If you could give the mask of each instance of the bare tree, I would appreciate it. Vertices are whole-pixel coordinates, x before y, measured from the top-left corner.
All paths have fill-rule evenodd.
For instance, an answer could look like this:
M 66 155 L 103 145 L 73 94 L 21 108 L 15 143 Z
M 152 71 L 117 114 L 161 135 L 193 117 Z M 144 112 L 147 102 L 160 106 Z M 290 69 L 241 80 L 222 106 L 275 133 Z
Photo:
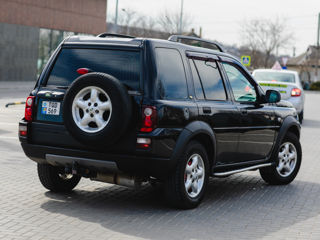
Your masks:
M 180 14 L 171 12 L 165 11 L 157 17 L 146 16 L 138 13 L 131 9 L 122 9 L 118 17 L 118 25 L 113 24 L 114 20 L 114 17 L 111 17 L 111 23 L 108 24 L 108 31 L 115 32 L 120 34 L 124 34 L 143 37 L 151 37 L 158 38 L 167 39 L 170 35 L 178 33 L 180 24 Z M 188 32 L 187 30 L 191 29 L 192 19 L 186 12 L 183 18 L 182 24 L 182 28 L 183 32 Z
M 285 21 L 278 18 L 274 20 L 264 19 L 253 19 L 249 21 L 244 21 L 242 25 L 241 34 L 242 39 L 245 46 L 251 51 L 251 55 L 257 56 L 262 54 L 264 55 L 263 64 L 264 67 L 268 67 L 270 58 L 273 52 L 277 54 L 278 49 L 282 48 L 289 44 L 292 39 L 292 33 L 288 33 Z
M 170 12 L 166 10 L 160 14 L 157 18 L 157 22 L 159 26 L 161 31 L 166 32 L 171 34 L 178 33 L 180 28 L 180 12 Z M 191 27 L 193 20 L 191 16 L 187 13 L 184 13 L 182 21 L 182 28 L 181 26 L 182 33 L 187 32 L 191 29 Z

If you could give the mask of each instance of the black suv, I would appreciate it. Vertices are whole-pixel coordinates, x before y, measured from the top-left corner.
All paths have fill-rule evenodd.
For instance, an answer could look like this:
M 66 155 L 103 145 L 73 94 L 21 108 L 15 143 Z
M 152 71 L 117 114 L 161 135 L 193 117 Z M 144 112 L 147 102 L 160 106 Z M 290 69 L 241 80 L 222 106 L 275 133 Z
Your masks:
M 175 35 L 166 40 L 134 38 L 132 37 L 105 33 L 96 37 L 74 36 L 63 41 L 53 54 L 26 102 L 25 116 L 19 123 L 19 135 L 22 147 L 27 156 L 38 163 L 38 173 L 41 183 L 51 191 L 71 191 L 77 184 L 82 176 L 94 180 L 134 187 L 148 181 L 154 184 L 163 183 L 167 199 L 177 207 L 186 208 L 196 207 L 203 199 L 209 176 L 222 177 L 249 170 L 259 170 L 263 179 L 270 184 L 288 184 L 295 178 L 300 168 L 302 153 L 299 141 L 300 127 L 295 110 L 280 99 L 280 94 L 276 91 L 268 90 L 265 94 L 248 71 L 241 65 L 237 59 L 225 53 L 219 44 L 197 38 Z

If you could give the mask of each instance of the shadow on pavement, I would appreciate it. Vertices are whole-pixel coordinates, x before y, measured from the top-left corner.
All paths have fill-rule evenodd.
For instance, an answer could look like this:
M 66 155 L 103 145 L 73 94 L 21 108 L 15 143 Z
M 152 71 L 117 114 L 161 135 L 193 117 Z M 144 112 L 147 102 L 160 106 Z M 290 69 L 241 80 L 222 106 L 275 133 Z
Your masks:
M 302 125 L 302 127 L 316 128 L 320 128 L 320 120 L 304 119 Z
M 228 238 L 235 239 L 239 237 L 249 239 L 257 239 L 320 214 L 320 203 L 315 203 L 313 199 L 319 199 L 320 184 L 297 180 L 288 186 L 271 186 L 264 183 L 257 175 L 250 173 L 237 175 L 222 179 L 211 179 L 204 202 L 196 209 L 190 210 L 182 210 L 172 209 L 166 204 L 161 190 L 147 186 L 140 190 L 134 190 L 116 186 L 110 186 L 89 191 L 78 189 L 69 194 L 56 194 L 49 192 L 44 193 L 49 199 L 41 207 L 47 211 L 77 218 L 83 221 L 97 223 L 106 229 L 137 237 L 156 239 L 223 239 Z M 309 197 L 306 197 L 306 191 Z

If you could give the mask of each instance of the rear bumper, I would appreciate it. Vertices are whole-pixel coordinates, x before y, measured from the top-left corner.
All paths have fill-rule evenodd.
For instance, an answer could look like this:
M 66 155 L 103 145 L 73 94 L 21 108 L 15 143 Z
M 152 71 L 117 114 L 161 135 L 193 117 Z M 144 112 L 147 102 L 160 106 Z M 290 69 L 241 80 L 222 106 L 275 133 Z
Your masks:
M 153 176 L 161 178 L 169 172 L 172 166 L 172 162 L 169 158 L 147 157 L 128 155 L 109 154 L 93 152 L 78 150 L 74 150 L 56 147 L 31 144 L 22 141 L 21 145 L 26 155 L 32 160 L 38 163 L 44 164 L 43 163 L 59 166 L 71 167 L 75 163 L 80 166 L 93 171 L 102 172 L 121 172 L 145 176 Z
M 19 125 L 27 128 L 27 136 L 19 136 L 21 145 L 26 155 L 32 160 L 38 163 L 45 163 L 53 165 L 69 167 L 74 163 L 87 169 L 99 172 L 121 172 L 144 176 L 152 176 L 160 178 L 167 175 L 175 165 L 175 159 L 172 158 L 172 153 L 175 148 L 177 136 L 181 133 L 182 129 L 165 129 L 159 128 L 152 132 L 147 134 L 140 134 L 132 139 L 136 144 L 136 137 L 145 138 L 149 138 L 152 140 L 151 147 L 147 149 L 137 149 L 135 145 L 131 148 L 132 143 L 121 142 L 115 146 L 111 146 L 104 148 L 89 147 L 82 145 L 72 138 L 66 130 L 64 125 L 57 125 L 40 122 L 35 122 L 29 123 L 24 120 L 20 120 Z M 129 145 L 128 149 L 125 147 Z

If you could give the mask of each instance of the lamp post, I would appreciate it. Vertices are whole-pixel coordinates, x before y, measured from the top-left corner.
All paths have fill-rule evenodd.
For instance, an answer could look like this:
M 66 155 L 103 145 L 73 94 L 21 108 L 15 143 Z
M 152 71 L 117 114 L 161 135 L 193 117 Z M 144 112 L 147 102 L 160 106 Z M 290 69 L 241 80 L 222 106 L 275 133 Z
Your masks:
M 116 34 L 118 30 L 118 0 L 116 0 L 116 5 L 115 20 L 115 24 Z
M 181 0 L 180 19 L 179 30 L 179 34 L 182 34 L 182 29 L 183 15 L 183 6 L 184 0 Z
M 317 36 L 317 40 L 316 55 L 316 64 L 315 77 L 315 81 L 319 81 L 318 71 L 319 59 L 319 54 L 320 48 L 319 48 L 320 32 L 320 12 L 318 15 L 318 23 Z

